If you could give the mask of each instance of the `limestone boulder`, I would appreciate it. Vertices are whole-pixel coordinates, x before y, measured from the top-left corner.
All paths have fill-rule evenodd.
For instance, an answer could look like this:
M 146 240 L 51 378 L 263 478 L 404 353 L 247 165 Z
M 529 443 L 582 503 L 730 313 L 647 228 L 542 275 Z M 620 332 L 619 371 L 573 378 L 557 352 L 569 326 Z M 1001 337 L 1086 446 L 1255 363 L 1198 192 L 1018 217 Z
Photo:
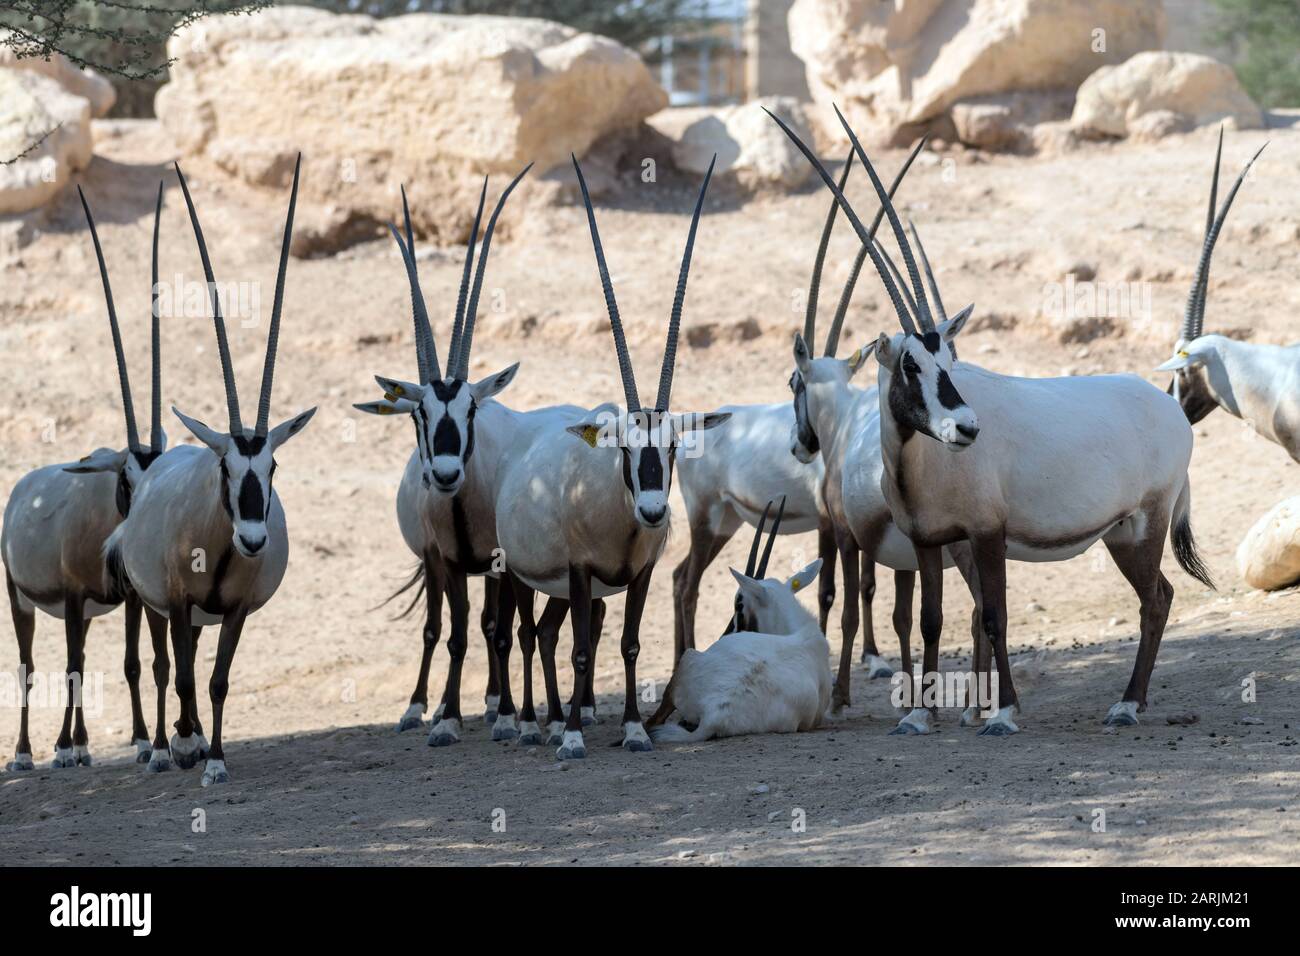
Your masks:
M 532 179 L 586 151 L 603 137 L 635 126 L 667 104 L 667 97 L 636 54 L 613 41 L 539 19 L 421 14 L 382 19 L 278 5 L 249 16 L 206 19 L 176 34 L 168 44 L 172 78 L 156 95 L 155 111 L 184 158 L 201 159 L 252 185 L 286 188 L 297 152 L 302 151 L 303 245 L 322 252 L 399 214 L 398 184 L 408 183 L 416 232 L 443 241 L 461 241 L 468 235 L 483 175 L 493 176 L 488 202 L 528 162 L 536 163 Z
M 1264 590 L 1274 590 L 1300 583 L 1300 495 L 1282 501 L 1265 514 L 1247 533 L 1238 548 L 1236 558 L 1240 576 L 1252 587 Z
M 0 166 L 0 215 L 28 212 L 44 205 L 66 185 L 72 173 L 87 166 L 92 156 L 91 105 L 87 99 L 68 92 L 59 82 L 39 72 L 0 68 L 0 157 L 6 164 Z
M 116 91 L 110 82 L 100 74 L 88 68 L 79 68 L 61 54 L 52 54 L 49 59 L 38 57 L 18 57 L 11 47 L 0 44 L 0 69 L 24 70 L 46 76 L 57 81 L 68 93 L 88 99 L 93 118 L 101 118 L 106 116 L 116 101 Z M 9 31 L 0 30 L 0 40 Z
M 1100 68 L 1078 88 L 1071 124 L 1083 135 L 1094 137 L 1134 137 L 1140 139 L 1153 139 L 1206 124 L 1222 122 L 1238 129 L 1262 128 L 1263 114 L 1242 87 L 1231 67 L 1205 55 L 1181 52 L 1151 51 L 1137 54 L 1122 64 Z
M 788 16 L 792 49 L 805 63 L 810 93 L 822 109 L 818 119 L 831 137 L 841 135 L 826 121 L 831 103 L 837 103 L 857 132 L 877 142 L 898 144 L 944 118 L 955 103 L 992 94 L 1060 89 L 1073 90 L 1102 65 L 1121 63 L 1140 51 L 1160 48 L 1166 27 L 1162 0 L 893 0 L 796 0 Z
M 676 108 L 663 111 L 647 120 L 649 125 L 672 141 L 672 160 L 679 169 L 700 175 L 705 173 L 715 153 L 717 157 L 714 175 L 721 180 L 730 180 L 745 190 L 790 189 L 801 185 L 812 172 L 810 165 L 763 109 L 769 109 L 787 123 L 806 141 L 810 137 L 803 108 L 795 99 L 786 97 L 765 97 L 742 105 L 713 108 Z

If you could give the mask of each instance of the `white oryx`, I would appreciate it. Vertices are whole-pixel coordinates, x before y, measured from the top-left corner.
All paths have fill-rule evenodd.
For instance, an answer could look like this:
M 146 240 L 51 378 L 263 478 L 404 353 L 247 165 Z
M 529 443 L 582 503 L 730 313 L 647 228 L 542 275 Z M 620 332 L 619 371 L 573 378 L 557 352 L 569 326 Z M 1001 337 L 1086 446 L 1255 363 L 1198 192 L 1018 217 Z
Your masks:
M 765 578 L 773 541 L 783 518 L 779 510 L 760 564 L 754 565 L 763 529 L 760 519 L 744 574 L 731 569 L 738 585 L 734 612 L 727 632 L 703 652 L 688 648 L 675 669 L 657 714 L 650 721 L 650 736 L 657 742 L 700 742 L 711 738 L 763 733 L 786 733 L 812 729 L 820 724 L 831 699 L 831 677 L 828 663 L 829 645 L 815 618 L 794 595 L 813 581 L 821 566 L 821 557 L 784 581 Z M 677 722 L 660 722 L 676 712 Z
M 873 351 L 879 363 L 879 391 L 884 492 L 896 522 L 916 548 L 922 581 L 921 630 L 925 645 L 923 674 L 937 678 L 942 612 L 942 546 L 966 540 L 973 551 L 983 631 L 992 646 L 998 673 L 998 712 L 979 733 L 1005 736 L 1018 730 L 1013 718 L 1017 702 L 1006 645 L 1006 560 L 1055 561 L 1073 557 L 1101 539 L 1141 601 L 1139 649 L 1132 678 L 1121 700 L 1109 709 L 1107 724 L 1133 724 L 1146 704 L 1148 686 L 1174 590 L 1159 569 L 1167 532 L 1180 567 L 1207 586 L 1213 586 L 1196 550 L 1190 524 L 1191 428 L 1176 402 L 1135 375 L 1116 375 L 1047 379 L 1010 378 L 954 359 L 944 344 L 959 333 L 973 307 L 936 326 L 906 235 L 880 181 L 848 123 L 839 117 L 884 206 L 904 260 L 917 306 L 918 328 L 865 227 L 815 156 L 779 118 L 773 116 L 833 192 L 871 256 L 904 330 L 901 334 L 883 335 L 860 353 L 859 362 Z M 930 712 L 918 709 L 904 719 L 917 733 L 929 730 Z
M 229 432 L 221 432 L 172 409 L 203 446 L 183 445 L 162 454 L 141 480 L 129 515 L 104 545 L 110 566 L 119 567 L 146 605 L 169 619 L 177 672 L 175 684 L 182 710 L 170 743 L 170 757 L 182 768 L 192 767 L 208 749 L 202 785 L 229 781 L 222 744 L 223 713 L 231 664 L 247 616 L 265 605 L 277 590 L 287 566 L 289 547 L 284 511 L 272 484 L 275 451 L 305 426 L 315 412 L 315 407 L 271 428 L 268 423 L 280 321 L 299 176 L 300 156 L 295 171 L 282 243 L 255 428 L 243 427 L 218 291 L 198 218 L 184 177 L 177 168 L 210 293 L 229 416 Z M 195 657 L 201 627 L 218 624 L 222 627 L 209 688 L 213 718 L 211 745 L 206 749 L 196 725 Z
M 128 513 L 143 474 L 163 452 L 167 440 L 160 423 L 160 358 L 158 296 L 158 245 L 163 186 L 160 181 L 156 203 L 152 250 L 152 402 L 150 446 L 140 444 L 126 363 L 105 260 L 88 203 L 78 187 L 96 255 L 106 301 L 127 430 L 127 448 L 120 450 L 101 448 L 76 463 L 47 466 L 27 474 L 16 485 L 5 508 L 0 547 L 20 657 L 22 689 L 19 736 L 14 760 L 7 765 L 8 770 L 29 770 L 35 768 L 28 733 L 28 693 L 34 673 L 33 646 L 36 608 L 66 623 L 68 702 L 52 765 L 57 768 L 92 764 L 81 701 L 85 640 L 91 618 L 108 613 L 120 603 L 126 603 L 125 671 L 132 707 L 132 739 L 139 763 L 149 760 L 151 746 L 141 707 L 139 641 L 142 609 L 147 616 L 155 655 L 154 672 L 159 705 L 155 741 L 162 739 L 168 667 L 165 621 L 151 610 L 143 609 L 138 596 L 122 586 L 104 560 L 103 543 Z
M 496 222 L 511 192 L 528 171 L 528 166 L 505 188 L 487 225 L 476 271 L 471 268 L 486 192 L 486 178 L 468 246 L 455 313 L 446 376 L 440 368 L 435 341 L 418 277 L 410 219 L 403 190 L 406 241 L 390 226 L 400 249 L 410 285 L 418 367 L 418 384 L 376 375 L 386 395 L 382 400 L 354 405 L 361 411 L 379 415 L 410 414 L 416 426 L 416 447 L 408 460 L 397 495 L 398 522 L 405 544 L 421 560 L 419 574 L 427 603 L 423 656 L 416 687 L 398 730 L 418 726 L 427 705 L 427 683 L 431 657 L 440 635 L 442 596 L 445 591 L 451 604 L 450 667 L 447 683 L 428 741 L 432 747 L 458 742 L 462 731 L 459 684 L 467 644 L 468 612 L 467 576 L 485 576 L 484 634 L 488 641 L 490 676 L 487 705 L 494 741 L 520 737 L 522 743 L 541 742 L 533 710 L 531 672 L 534 644 L 530 615 L 520 633 L 525 665 L 525 694 L 521 729 L 512 700 L 508 670 L 511 631 L 516 597 L 512 588 L 499 586 L 503 565 L 497 539 L 495 510 L 501 477 L 523 441 L 543 428 L 576 422 L 586 411 L 574 405 L 517 413 L 494 399 L 514 379 L 519 363 L 471 384 L 467 379 L 479 297 Z M 554 644 L 543 641 L 543 662 L 548 688 L 554 688 Z M 557 691 L 550 704 L 559 708 Z
M 1222 130 L 1220 134 L 1201 255 L 1184 312 L 1184 318 L 1174 356 L 1156 370 L 1175 372 L 1169 391 L 1178 399 L 1191 424 L 1197 423 L 1217 407 L 1249 423 L 1259 434 L 1283 447 L 1294 460 L 1300 462 L 1300 344 L 1287 347 L 1243 342 L 1221 335 L 1204 333 L 1204 317 L 1211 258 L 1218 235 L 1242 180 L 1264 147 L 1257 151 L 1238 177 L 1216 218 L 1216 203 L 1222 145 Z
M 574 635 L 574 691 L 557 755 L 562 759 L 585 757 L 580 704 L 591 673 L 593 600 L 627 591 L 621 650 L 625 665 L 624 749 L 636 751 L 653 749 L 638 710 L 636 680 L 639 628 L 652 573 L 665 544 L 669 526 L 668 496 L 676 453 L 684 436 L 726 422 L 728 414 L 684 415 L 670 413 L 671 386 L 682 308 L 693 245 L 712 165 L 700 191 L 684 253 L 671 314 L 657 398 L 652 409 L 642 406 L 585 180 L 574 158 L 613 334 L 627 408 L 606 404 L 589 411 L 580 422 L 543 431 L 512 463 L 502 484 L 497 507 L 497 535 L 511 573 L 528 587 L 569 601 Z

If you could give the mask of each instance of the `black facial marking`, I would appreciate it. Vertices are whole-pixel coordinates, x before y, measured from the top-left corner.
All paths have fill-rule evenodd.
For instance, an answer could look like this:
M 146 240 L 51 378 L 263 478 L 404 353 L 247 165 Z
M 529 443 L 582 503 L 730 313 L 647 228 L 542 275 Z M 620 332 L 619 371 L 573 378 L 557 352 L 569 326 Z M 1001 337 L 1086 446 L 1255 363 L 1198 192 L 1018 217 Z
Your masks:
M 241 481 L 238 498 L 239 516 L 242 520 L 265 520 L 265 501 L 260 482 L 251 470 L 246 473 Z
M 429 384 L 433 389 L 435 398 L 444 404 L 448 404 L 458 395 L 461 388 L 465 383 L 460 380 L 455 380 L 449 383 L 442 381 L 436 381 Z
M 812 427 L 808 413 L 807 404 L 806 385 L 801 375 L 797 371 L 791 375 L 790 386 L 794 394 L 794 407 L 798 442 L 811 454 L 817 454 L 820 449 L 819 439 Z
M 459 430 L 449 414 L 444 414 L 438 422 L 434 432 L 433 443 L 433 456 L 458 455 L 461 447 L 461 440 Z
M 937 392 L 939 400 L 944 408 L 951 410 L 961 407 L 965 402 L 955 388 L 947 371 L 939 368 L 938 375 L 938 385 Z
M 624 484 L 631 493 L 635 494 L 635 490 L 632 478 L 631 467 L 631 454 L 630 450 L 624 447 L 620 447 L 622 454 L 622 473 Z
M 267 440 L 267 436 L 244 436 L 231 436 L 237 448 L 245 457 L 252 458 L 259 454 L 266 444 Z
M 664 472 L 661 459 L 657 448 L 649 447 L 640 450 L 638 466 L 638 476 L 642 491 L 663 490 Z
M 921 338 L 922 343 L 931 354 L 937 355 L 942 346 L 942 342 L 941 338 L 937 332 L 926 332 Z
M 233 520 L 235 517 L 230 504 L 230 497 L 227 490 L 230 483 L 230 476 L 224 458 L 219 460 L 219 465 L 222 487 L 221 501 L 224 509 L 229 517 Z
M 928 434 L 929 424 L 922 391 L 919 370 L 914 360 L 908 355 L 904 343 L 890 383 L 889 408 L 905 443 L 917 430 Z

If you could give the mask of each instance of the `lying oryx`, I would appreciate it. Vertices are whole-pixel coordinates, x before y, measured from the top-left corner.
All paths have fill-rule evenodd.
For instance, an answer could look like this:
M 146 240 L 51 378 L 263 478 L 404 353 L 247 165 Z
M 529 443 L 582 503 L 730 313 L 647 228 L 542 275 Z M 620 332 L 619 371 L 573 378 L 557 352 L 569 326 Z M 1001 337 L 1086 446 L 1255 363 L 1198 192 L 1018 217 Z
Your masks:
M 761 521 L 755 535 L 744 574 L 731 569 L 738 585 L 733 616 L 726 633 L 703 652 L 688 648 L 675 669 L 658 712 L 650 722 L 650 735 L 656 742 L 698 742 L 713 738 L 761 733 L 785 733 L 811 729 L 819 725 L 832 698 L 828 643 L 816 620 L 794 595 L 815 579 L 821 564 L 820 558 L 784 581 L 765 578 L 773 540 L 782 521 L 779 511 L 760 564 L 754 564 L 763 530 Z M 679 721 L 660 723 L 675 712 Z
M 46 466 L 24 476 L 16 485 L 5 508 L 0 550 L 6 568 L 6 584 L 19 647 L 22 686 L 19 739 L 9 770 L 33 770 L 33 755 L 28 734 L 28 691 L 34 674 L 33 645 L 36 607 L 66 623 L 68 702 L 52 765 L 57 768 L 92 764 L 81 701 L 85 640 L 91 618 L 108 613 L 120 603 L 126 604 L 125 672 L 132 706 L 132 739 L 139 763 L 149 760 L 151 747 L 141 705 L 139 641 L 142 606 L 138 597 L 121 583 L 104 560 L 103 543 L 128 513 L 143 474 L 163 452 L 167 440 L 160 423 L 160 355 L 158 299 L 158 245 L 163 186 L 160 181 L 155 211 L 152 252 L 152 398 L 149 447 L 140 444 L 124 353 L 105 261 L 88 203 L 78 187 L 100 270 L 117 366 L 127 433 L 127 448 L 117 451 L 102 447 L 77 463 Z M 146 608 L 153 646 L 158 703 L 156 740 L 162 740 L 168 667 L 165 620 Z
M 653 569 L 663 549 L 669 528 L 668 496 L 676 454 L 684 436 L 725 422 L 728 414 L 675 415 L 670 412 L 671 385 L 682 309 L 692 249 L 712 168 L 706 176 L 696 204 L 682 262 L 671 315 L 657 398 L 652 409 L 641 403 L 586 184 L 575 157 L 574 164 L 581 189 L 612 330 L 627 408 L 602 404 L 577 423 L 540 432 L 514 459 L 502 483 L 497 506 L 497 535 L 511 573 L 529 587 L 569 601 L 574 635 L 574 690 L 558 755 L 561 759 L 585 757 L 580 704 L 592 667 L 592 600 L 627 590 L 622 648 L 625 667 L 624 749 L 636 751 L 653 749 L 638 712 L 636 678 L 640 622 Z
M 1158 371 L 1175 371 L 1169 391 L 1178 399 L 1191 423 L 1197 423 L 1217 407 L 1249 423 L 1257 433 L 1282 446 L 1295 461 L 1300 461 L 1300 344 L 1286 347 L 1237 341 L 1219 334 L 1203 334 L 1204 316 L 1211 258 L 1218 235 L 1237 192 L 1263 146 L 1242 169 L 1216 218 L 1215 212 L 1222 145 L 1221 130 L 1201 254 L 1188 299 L 1174 357 L 1158 367 Z
M 200 627 L 221 624 L 216 660 L 209 687 L 213 718 L 212 738 L 202 779 L 203 786 L 229 781 L 222 744 L 223 713 L 231 664 L 247 616 L 269 602 L 282 580 L 288 562 L 288 539 L 284 511 L 272 486 L 276 450 L 305 426 L 315 412 L 315 407 L 271 428 L 269 422 L 271 393 L 301 158 L 295 169 L 281 250 L 255 428 L 243 427 L 218 291 L 199 222 L 184 176 L 177 169 L 209 289 L 229 416 L 229 432 L 220 432 L 173 409 L 186 427 L 205 447 L 182 445 L 161 456 L 140 482 L 130 514 L 104 545 L 110 565 L 120 568 L 146 604 L 169 619 L 177 672 L 175 685 L 182 707 L 170 745 L 171 758 L 184 769 L 201 759 L 203 747 L 196 726 L 195 658 Z
M 936 327 L 908 240 L 879 179 L 850 127 L 839 117 L 885 208 L 903 257 L 917 305 L 918 329 L 877 248 L 867 247 L 903 328 L 902 334 L 882 335 L 858 359 L 874 352 L 879 363 L 879 391 L 884 492 L 897 523 L 916 548 L 922 580 L 921 632 L 925 643 L 923 674 L 937 676 L 942 614 L 942 546 L 968 539 L 973 552 L 984 633 L 992 644 L 998 671 L 999 711 L 979 732 L 998 736 L 1017 732 L 1013 717 L 1017 701 L 1006 645 L 1006 560 L 1055 561 L 1073 557 L 1100 538 L 1141 600 L 1141 637 L 1134 673 L 1121 701 L 1109 709 L 1107 724 L 1133 724 L 1146 704 L 1148 684 L 1174 591 L 1159 569 L 1167 532 L 1181 568 L 1208 586 L 1213 586 L 1196 550 L 1190 524 L 1191 429 L 1176 402 L 1134 375 L 1117 375 L 1048 379 L 1014 378 L 953 360 L 945 344 L 961 331 L 972 306 Z M 836 197 L 864 245 L 871 236 L 815 156 L 779 118 L 773 117 L 816 169 Z M 917 709 L 905 719 L 917 733 L 929 730 L 930 712 Z

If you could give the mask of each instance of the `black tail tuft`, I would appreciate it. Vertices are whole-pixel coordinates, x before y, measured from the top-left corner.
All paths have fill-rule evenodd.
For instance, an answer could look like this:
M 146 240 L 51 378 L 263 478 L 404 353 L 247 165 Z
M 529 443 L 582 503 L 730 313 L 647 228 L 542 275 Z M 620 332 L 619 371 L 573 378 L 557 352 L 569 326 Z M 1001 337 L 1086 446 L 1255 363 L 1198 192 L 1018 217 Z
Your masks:
M 1171 537 L 1175 558 L 1184 571 L 1211 589 L 1216 589 L 1208 569 L 1203 562 L 1197 550 L 1188 515 L 1185 514 L 1174 522 Z
M 424 594 L 426 585 L 424 568 L 423 564 L 418 564 L 409 578 L 394 592 L 371 610 L 377 610 L 386 605 L 405 592 L 418 585 L 415 595 L 405 609 L 391 619 L 399 620 L 408 616 L 419 603 Z

